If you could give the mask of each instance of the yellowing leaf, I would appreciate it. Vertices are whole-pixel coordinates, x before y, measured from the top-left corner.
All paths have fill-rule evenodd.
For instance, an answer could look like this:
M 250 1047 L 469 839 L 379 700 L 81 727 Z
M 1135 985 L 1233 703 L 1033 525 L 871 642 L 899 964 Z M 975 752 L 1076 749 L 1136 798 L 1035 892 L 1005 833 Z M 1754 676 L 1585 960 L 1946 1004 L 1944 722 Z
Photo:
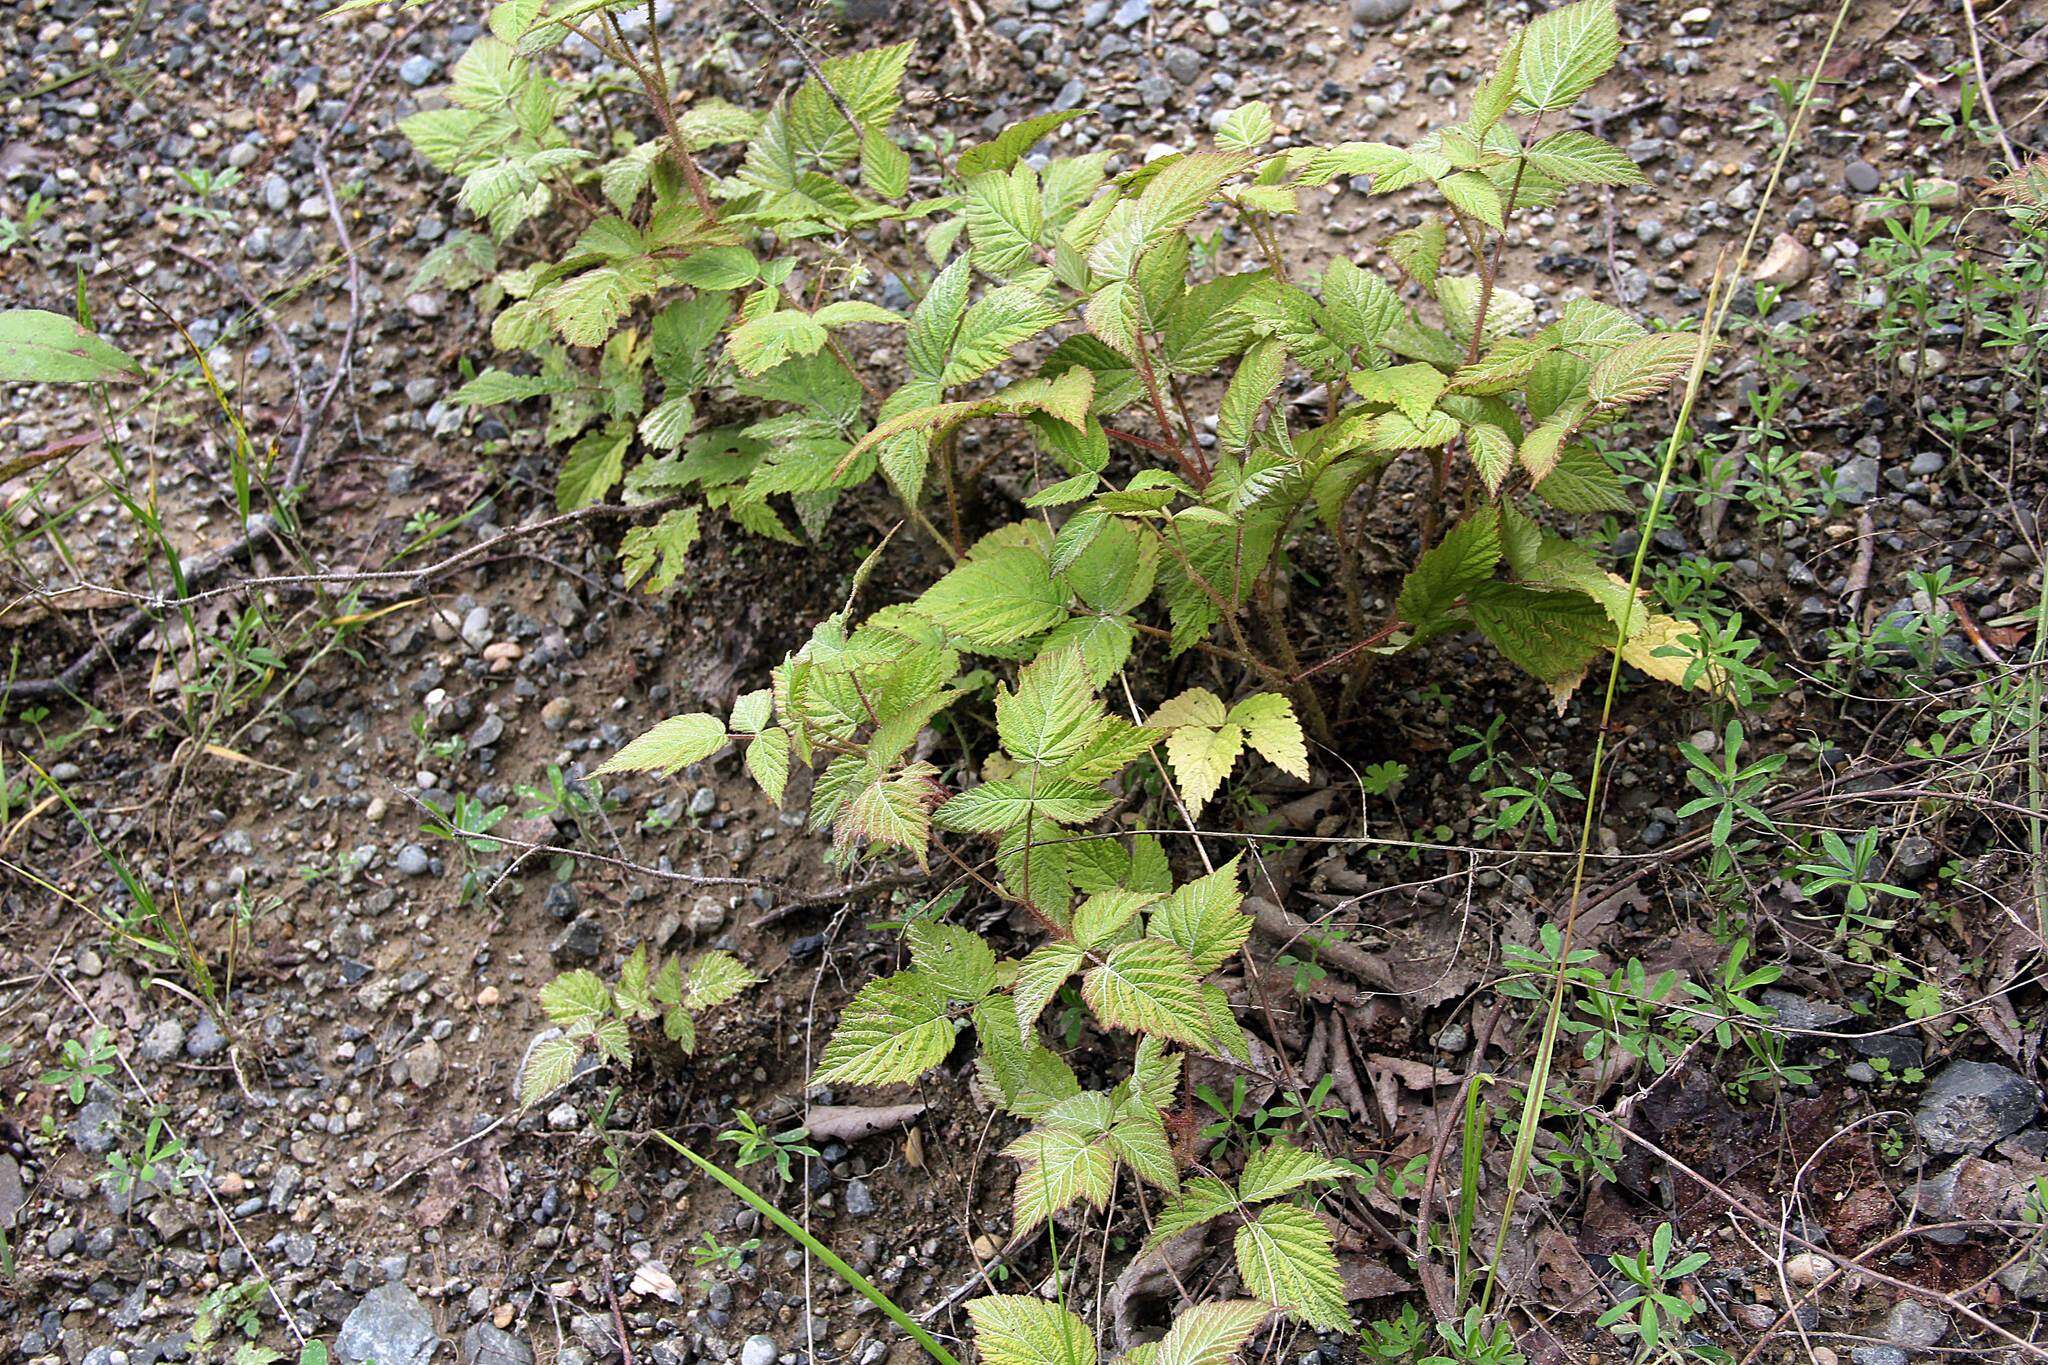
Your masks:
M 1244 699 L 1231 707 L 1227 719 L 1243 731 L 1245 740 L 1258 752 L 1283 771 L 1305 781 L 1310 775 L 1304 736 L 1289 699 L 1277 693 L 1261 693 Z
M 1243 748 L 1244 732 L 1236 725 L 1225 724 L 1213 729 L 1198 725 L 1185 725 L 1172 731 L 1167 738 L 1166 749 L 1169 763 L 1192 813 L 1199 813 L 1234 766 Z

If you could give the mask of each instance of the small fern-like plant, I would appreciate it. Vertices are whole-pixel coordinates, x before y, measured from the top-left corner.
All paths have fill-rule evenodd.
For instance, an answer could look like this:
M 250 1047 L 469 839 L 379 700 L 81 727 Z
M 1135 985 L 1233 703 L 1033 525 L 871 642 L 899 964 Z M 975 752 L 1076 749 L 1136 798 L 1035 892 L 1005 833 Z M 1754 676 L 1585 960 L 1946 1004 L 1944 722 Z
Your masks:
M 540 1005 L 556 1031 L 537 1036 L 529 1048 L 519 1079 L 521 1105 L 533 1105 L 571 1081 L 586 1055 L 592 1053 L 629 1068 L 634 1060 L 634 1032 L 637 1027 L 655 1028 L 687 1056 L 696 1052 L 697 1016 L 737 997 L 760 979 L 735 957 L 722 950 L 709 950 L 684 963 L 680 958 L 652 959 L 642 943 L 624 963 L 616 982 L 609 985 L 594 972 L 581 968 L 560 975 L 540 990 Z

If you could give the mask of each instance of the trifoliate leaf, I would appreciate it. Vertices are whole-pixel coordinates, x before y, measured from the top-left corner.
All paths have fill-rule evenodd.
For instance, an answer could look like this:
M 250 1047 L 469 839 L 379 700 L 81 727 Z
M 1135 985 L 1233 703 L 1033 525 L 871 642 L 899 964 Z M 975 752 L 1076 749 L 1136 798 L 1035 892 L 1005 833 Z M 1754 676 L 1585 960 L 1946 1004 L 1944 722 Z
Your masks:
M 828 334 L 826 329 L 806 313 L 794 310 L 783 310 L 765 314 L 742 323 L 728 338 L 727 352 L 745 375 L 756 376 L 768 372 L 792 357 L 813 355 L 826 345 Z
M 781 805 L 788 779 L 791 747 L 790 735 L 781 726 L 764 729 L 749 742 L 745 755 L 745 765 L 749 774 L 774 804 Z
M 1077 109 L 1044 113 L 1012 124 L 988 142 L 962 150 L 954 169 L 962 179 L 970 179 L 984 172 L 1009 170 L 1040 140 L 1067 122 L 1088 116 L 1090 111 Z
M 1306 781 L 1310 774 L 1304 736 L 1289 699 L 1277 693 L 1261 693 L 1246 698 L 1231 706 L 1226 721 L 1240 728 L 1251 747 L 1284 772 Z
M 1115 888 L 1089 896 L 1074 912 L 1071 927 L 1076 942 L 1084 949 L 1100 948 L 1124 936 L 1121 932 L 1156 897 L 1122 888 Z
M 623 476 L 624 457 L 633 435 L 632 423 L 621 422 L 587 432 L 571 447 L 557 476 L 555 500 L 557 511 L 567 512 L 600 502 Z
M 1259 414 L 1277 389 L 1284 370 L 1286 349 L 1277 339 L 1259 342 L 1246 353 L 1234 373 L 1219 409 L 1217 439 L 1220 446 L 1229 451 L 1241 451 L 1250 443 Z
M 1270 109 L 1265 103 L 1256 101 L 1231 110 L 1216 129 L 1215 140 L 1221 150 L 1235 152 L 1253 152 L 1271 140 L 1276 129 Z
M 649 772 L 666 775 L 701 761 L 715 752 L 727 741 L 725 725 L 715 716 L 703 713 L 691 713 L 666 719 L 633 740 L 596 770 L 596 776 L 617 772 Z
M 1594 364 L 1588 383 L 1589 397 L 1603 407 L 1637 402 L 1661 392 L 1691 368 L 1702 343 L 1699 335 L 1674 331 L 1643 336 L 1613 349 Z
M 1107 1139 L 1117 1156 L 1124 1161 L 1142 1181 L 1170 1193 L 1179 1190 L 1179 1170 L 1165 1126 L 1156 1109 L 1119 1119 L 1110 1129 Z
M 1558 182 L 1622 186 L 1644 183 L 1644 177 L 1638 166 L 1621 149 L 1590 133 L 1578 130 L 1565 130 L 1546 137 L 1528 152 L 1529 164 Z
M 1146 1246 L 1148 1250 L 1188 1230 L 1237 1209 L 1239 1205 L 1235 1193 L 1230 1187 L 1214 1177 L 1198 1176 L 1185 1182 L 1179 1195 L 1161 1208 Z
M 912 971 L 876 979 L 864 986 L 844 1010 L 813 1079 L 815 1084 L 878 1084 L 910 1081 L 942 1062 L 953 1047 L 955 1032 L 947 1013 L 947 997 L 921 973 Z
M 1417 424 L 1423 421 L 1447 386 L 1448 378 L 1433 365 L 1418 362 L 1376 370 L 1354 371 L 1349 377 L 1350 387 L 1366 402 L 1393 405 Z
M 1053 581 L 1043 554 L 1022 546 L 1004 546 L 975 554 L 932 585 L 915 603 L 916 611 L 968 645 L 1004 646 L 1050 629 L 1067 619 L 1066 592 Z
M 1001 743 L 1012 758 L 1025 763 L 1054 764 L 1083 750 L 1106 717 L 1103 705 L 1095 695 L 1089 674 L 1078 649 L 1046 653 L 1021 671 L 1014 689 L 999 689 L 996 701 L 996 722 Z
M 598 1023 L 613 1016 L 614 1006 L 610 991 L 601 978 L 591 971 L 579 969 L 559 975 L 542 988 L 539 999 L 544 1014 L 574 1039 L 586 1036 L 595 1030 Z
M 1247 1290 L 1259 1299 L 1318 1328 L 1337 1331 L 1351 1331 L 1345 1291 L 1329 1229 L 1314 1212 L 1289 1204 L 1272 1204 L 1260 1210 L 1257 1216 L 1239 1229 L 1233 1243 L 1240 1276 Z
M 1035 779 L 999 779 L 977 785 L 951 798 L 934 813 L 934 821 L 943 828 L 965 833 L 993 833 L 1018 827 L 1030 818 L 1070 827 L 1087 823 L 1101 816 L 1116 798 L 1096 787 L 1074 781 L 1040 777 Z M 1041 831 L 1042 837 L 1052 832 Z
M 1161 704 L 1146 722 L 1151 728 L 1170 731 L 1188 725 L 1211 727 L 1223 724 L 1226 714 L 1224 703 L 1206 688 L 1191 688 Z
M 1107 1204 L 1113 1185 L 1116 1155 L 1103 1136 L 1048 1124 L 1026 1133 L 1007 1148 L 1005 1154 L 1024 1162 L 1013 1191 L 1013 1235 L 1026 1231 L 1083 1198 L 1099 1209 Z
M 696 505 L 667 512 L 655 525 L 632 527 L 621 539 L 619 550 L 620 565 L 628 588 L 645 578 L 644 591 L 650 595 L 663 592 L 676 585 L 687 565 L 687 555 L 699 537 L 700 510 Z

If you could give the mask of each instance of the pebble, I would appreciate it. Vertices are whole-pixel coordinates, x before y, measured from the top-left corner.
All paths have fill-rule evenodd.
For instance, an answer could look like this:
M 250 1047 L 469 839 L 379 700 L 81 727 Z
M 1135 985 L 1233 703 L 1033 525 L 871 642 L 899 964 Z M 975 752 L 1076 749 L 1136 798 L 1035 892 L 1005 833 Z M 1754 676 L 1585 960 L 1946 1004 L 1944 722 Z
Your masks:
M 778 1345 L 773 1338 L 765 1334 L 756 1334 L 746 1339 L 742 1347 L 740 1357 L 741 1365 L 775 1365 L 780 1353 Z
M 1833 1270 L 1833 1263 L 1826 1257 L 1817 1253 L 1805 1252 L 1793 1255 L 1786 1260 L 1785 1267 L 1787 1278 L 1792 1285 L 1802 1288 L 1810 1288 Z
M 187 1039 L 185 1045 L 186 1056 L 194 1060 L 208 1060 L 226 1049 L 228 1041 L 211 1014 L 202 1013 Z
M 419 88 L 430 82 L 439 71 L 439 64 L 429 57 L 419 54 L 414 54 L 401 63 L 398 69 L 399 78 L 412 88 Z
M 854 1179 L 847 1184 L 844 1191 L 844 1208 L 849 1215 L 859 1217 L 867 1216 L 875 1212 L 876 1205 L 869 1187 L 864 1180 Z
M 186 1031 L 182 1023 L 174 1018 L 166 1018 L 155 1022 L 137 1047 L 142 1058 L 154 1063 L 164 1063 L 176 1058 L 185 1044 Z
M 402 1283 L 386 1283 L 371 1290 L 347 1316 L 335 1340 L 334 1356 L 345 1365 L 427 1365 L 441 1344 L 431 1311 Z
M 417 844 L 407 844 L 400 849 L 394 859 L 394 865 L 397 871 L 406 877 L 416 877 L 428 874 L 432 868 L 429 856 L 424 848 Z
M 1864 194 L 1872 193 L 1879 187 L 1881 180 L 1878 170 L 1868 162 L 1859 159 L 1849 162 L 1845 169 L 1844 176 L 1845 182 L 1852 191 Z
M 1414 0 L 1352 0 L 1350 11 L 1355 22 L 1368 25 L 1389 24 L 1397 21 L 1408 13 Z
M 1905 1298 L 1895 1304 L 1887 1317 L 1885 1333 L 1891 1344 L 1911 1350 L 1927 1349 L 1938 1345 L 1948 1333 L 1952 1325 L 1949 1316 L 1914 1298 Z
M 1934 1154 L 1977 1152 L 2019 1131 L 2032 1121 L 2040 1102 L 2040 1091 L 2024 1077 L 2003 1064 L 1971 1061 L 1954 1061 L 1944 1068 L 1924 1090 L 1914 1121 L 1923 1143 Z

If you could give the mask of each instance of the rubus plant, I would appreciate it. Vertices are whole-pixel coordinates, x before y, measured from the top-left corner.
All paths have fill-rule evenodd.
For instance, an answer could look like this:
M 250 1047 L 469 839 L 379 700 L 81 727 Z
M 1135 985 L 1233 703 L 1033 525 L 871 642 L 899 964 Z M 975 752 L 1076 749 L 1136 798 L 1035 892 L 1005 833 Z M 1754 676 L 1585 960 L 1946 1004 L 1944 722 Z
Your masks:
M 676 98 L 654 24 L 629 40 L 621 0 L 506 0 L 452 73 L 448 107 L 412 115 L 403 130 L 481 222 L 428 261 L 428 278 L 476 292 L 502 356 L 460 391 L 469 405 L 545 403 L 545 439 L 565 447 L 555 499 L 567 511 L 617 496 L 645 516 L 618 548 L 626 580 L 657 592 L 680 584 L 712 519 L 792 544 L 839 527 L 841 498 L 878 481 L 952 566 L 920 593 L 856 615 L 880 548 L 861 566 L 845 604 L 728 712 L 671 716 L 623 747 L 599 771 L 671 774 L 734 747 L 771 801 L 782 802 L 797 762 L 815 770 L 808 809 L 842 860 L 882 853 L 950 861 L 1039 933 L 1014 959 L 972 930 L 922 916 L 903 926 L 911 965 L 865 985 L 842 1013 L 813 1080 L 838 1087 L 911 1082 L 945 1061 L 971 1028 L 978 1091 L 1020 1121 L 1012 1234 L 1056 1225 L 1073 1205 L 1108 1206 L 1123 1170 L 1168 1197 L 1160 1227 L 1229 1218 L 1246 1301 L 1195 1306 L 1147 1353 L 1164 1365 L 1224 1360 L 1276 1310 L 1333 1331 L 1350 1325 L 1330 1229 L 1309 1203 L 1314 1187 L 1360 1170 L 1275 1139 L 1248 1147 L 1232 1183 L 1194 1163 L 1198 1123 L 1182 1077 L 1187 1055 L 1251 1056 L 1222 976 L 1252 932 L 1236 861 L 1178 881 L 1156 837 L 1093 832 L 1118 807 L 1152 800 L 1192 821 L 1249 749 L 1284 772 L 1309 774 L 1308 736 L 1330 743 L 1376 660 L 1474 629 L 1563 703 L 1606 650 L 1664 682 L 1717 690 L 1688 624 L 1661 615 L 1550 516 L 1626 511 L 1633 503 L 1589 434 L 1701 370 L 1706 343 L 1580 296 L 1547 315 L 1502 270 L 1510 222 L 1582 185 L 1635 186 L 1643 177 L 1620 148 L 1560 122 L 1621 51 L 1613 0 L 1578 0 L 1540 16 L 1510 41 L 1461 122 L 1416 140 L 1277 148 L 1272 111 L 1250 103 L 1220 121 L 1213 144 L 1116 170 L 1108 153 L 1060 154 L 1069 111 L 1037 115 L 959 153 L 923 138 L 915 162 L 894 132 L 909 44 L 805 63 L 810 78 L 764 111 Z M 1389 273 L 1341 257 L 1312 272 L 1282 249 L 1278 226 L 1318 193 L 1348 182 L 1382 195 L 1427 186 L 1443 207 L 1381 243 Z M 981 1356 L 995 1365 L 1089 1365 L 1094 1339 L 1063 1303 L 997 1295 L 971 1303 Z M 546 54 L 572 37 L 632 73 L 649 98 L 655 137 L 586 136 L 585 85 Z M 1373 611 L 1358 529 L 1391 469 L 1423 496 L 1413 561 Z M 586 972 L 549 987 L 566 1030 L 551 1051 L 560 1075 L 588 1040 L 618 1056 L 629 1019 L 663 1012 L 630 1006 Z M 1200 652 L 1225 681 L 1141 710 L 1128 670 L 1141 643 L 1173 660 Z M 1305 663 L 1297 567 L 1311 552 L 1337 569 L 1327 617 L 1348 645 Z M 1513 1358 L 1512 1337 L 1477 1320 L 1439 1326 L 1459 1355 Z M 1068 1047 L 1087 1043 L 1082 1070 L 1040 1037 L 1048 1006 L 1078 990 Z M 973 748 L 948 755 L 928 734 L 950 708 L 949 730 Z M 1023 517 L 986 518 L 1016 487 Z M 1196 422 L 1194 402 L 1215 389 L 1213 422 Z
M 555 1031 L 538 1035 L 529 1048 L 519 1076 L 520 1103 L 530 1106 L 572 1080 L 586 1052 L 592 1051 L 624 1066 L 632 1065 L 635 1028 L 659 1025 L 660 1033 L 688 1055 L 696 1050 L 698 1015 L 735 998 L 760 980 L 737 958 L 724 950 L 711 949 L 689 960 L 651 956 L 642 943 L 624 963 L 616 983 L 609 985 L 594 972 L 581 968 L 560 975 L 540 990 L 539 1001 Z

